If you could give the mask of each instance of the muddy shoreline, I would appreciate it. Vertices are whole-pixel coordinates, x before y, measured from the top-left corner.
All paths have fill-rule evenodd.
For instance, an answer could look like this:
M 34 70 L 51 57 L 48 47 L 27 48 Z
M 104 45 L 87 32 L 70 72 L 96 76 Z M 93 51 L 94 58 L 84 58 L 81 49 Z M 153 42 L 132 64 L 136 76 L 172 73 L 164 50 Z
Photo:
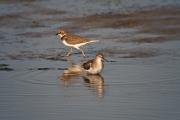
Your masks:
M 70 32 L 78 34 L 83 34 L 84 31 L 92 31 L 87 34 L 83 35 L 86 37 L 98 39 L 102 40 L 103 42 L 112 39 L 112 44 L 115 43 L 119 44 L 124 43 L 129 43 L 142 44 L 151 43 L 149 44 L 155 43 L 159 43 L 177 40 L 179 40 L 180 36 L 179 32 L 180 30 L 180 7 L 176 6 L 164 6 L 164 7 L 147 10 L 135 11 L 128 14 L 115 14 L 111 13 L 103 14 L 99 14 L 81 17 L 68 17 L 62 18 L 60 14 L 67 14 L 64 12 L 40 7 L 40 11 L 36 12 L 32 11 L 26 11 L 19 13 L 0 16 L 0 20 L 1 20 L 0 24 L 2 25 L 0 37 L 1 37 L 1 44 L 5 43 L 13 46 L 13 44 L 17 44 L 23 45 L 27 42 L 26 38 L 33 40 L 37 39 L 50 38 L 55 38 L 55 33 L 58 28 L 63 28 Z M 130 54 L 129 59 L 131 55 L 133 59 L 135 57 L 137 58 L 153 56 L 159 55 L 151 53 L 151 48 L 144 48 L 149 50 L 143 50 L 143 48 L 138 48 L 118 50 L 122 52 L 111 52 L 115 51 L 110 45 L 109 48 L 104 51 L 101 48 L 97 51 L 105 52 L 110 54 L 114 54 L 113 57 L 119 54 Z M 15 59 L 14 58 L 18 59 L 18 55 L 22 59 L 24 53 L 24 58 L 28 58 L 27 56 L 35 56 L 34 58 L 46 58 L 46 54 L 40 53 L 39 54 L 35 51 L 31 51 L 23 52 L 24 50 L 20 51 L 22 52 L 13 54 L 9 53 L 0 56 L 5 56 L 10 59 Z M 113 29 L 115 30 L 119 29 L 120 30 L 125 28 L 130 29 L 135 29 L 137 32 L 131 32 L 127 31 L 121 33 L 115 32 L 115 34 L 111 34 L 114 32 Z M 67 23 L 69 24 L 57 26 L 57 29 L 51 28 L 49 30 L 49 26 L 56 22 L 63 23 Z M 101 33 L 99 30 L 112 29 L 109 33 Z M 41 16 L 46 15 L 40 19 L 38 18 L 30 18 L 37 15 L 36 14 Z M 53 19 L 49 19 L 49 17 L 47 21 L 47 16 L 56 17 Z M 9 32 L 4 29 L 6 29 L 14 32 Z M 130 52 L 135 50 L 133 49 L 137 49 L 136 52 Z M 127 58 L 127 56 L 122 56 L 122 58 Z M 38 44 L 42 44 L 40 40 Z M 55 57 L 55 53 L 51 58 Z M 39 9 L 36 6 L 35 9 Z M 27 16 L 28 13 L 31 16 Z M 51 55 L 53 53 L 49 51 Z M 16 41 L 21 41 L 19 43 Z M 58 49 L 57 47 L 53 49 Z M 95 30 L 98 29 L 98 32 Z M 46 50 L 48 54 L 48 50 Z M 10 40 L 15 39 L 17 40 Z M 9 43 L 6 42 L 9 41 Z

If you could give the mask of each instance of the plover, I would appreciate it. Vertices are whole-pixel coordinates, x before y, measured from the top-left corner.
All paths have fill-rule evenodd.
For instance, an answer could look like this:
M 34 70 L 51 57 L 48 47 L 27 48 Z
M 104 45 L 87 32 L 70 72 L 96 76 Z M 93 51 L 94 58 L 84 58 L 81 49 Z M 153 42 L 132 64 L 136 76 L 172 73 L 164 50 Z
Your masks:
M 95 59 L 90 60 L 82 64 L 82 68 L 89 74 L 98 74 L 102 71 L 104 66 L 103 61 L 104 59 L 105 61 L 103 54 L 99 53 L 97 53 L 95 57 Z
M 81 51 L 82 55 L 85 56 L 83 49 L 81 48 L 80 47 L 90 43 L 98 42 L 98 40 L 87 40 L 87 39 L 80 36 L 67 33 L 62 29 L 58 31 L 56 35 L 59 36 L 62 41 L 62 43 L 66 46 L 70 47 L 70 49 L 66 55 L 67 56 L 69 56 L 72 52 L 72 48 L 74 48 Z

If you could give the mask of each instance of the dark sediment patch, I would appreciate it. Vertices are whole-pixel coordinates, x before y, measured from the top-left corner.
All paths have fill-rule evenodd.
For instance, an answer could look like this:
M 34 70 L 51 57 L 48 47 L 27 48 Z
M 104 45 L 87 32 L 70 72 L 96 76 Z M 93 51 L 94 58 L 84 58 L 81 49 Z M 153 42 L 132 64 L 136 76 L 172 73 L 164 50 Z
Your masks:
M 6 64 L 0 64 L 0 71 L 13 71 L 14 69 L 7 67 L 10 65 Z
M 39 21 L 35 20 L 33 20 L 30 25 L 30 27 L 34 28 L 41 27 L 47 27 Z
M 45 15 L 59 15 L 64 14 L 67 12 L 59 10 L 50 8 L 46 8 L 46 7 L 34 4 L 30 4 L 28 5 L 27 6 L 33 9 L 32 13 L 36 14 Z
M 153 37 L 149 38 L 138 38 L 134 40 L 133 41 L 133 42 L 140 43 L 159 43 L 169 40 L 167 38 L 163 37 Z
M 83 25 L 87 27 L 108 27 L 112 28 L 127 27 L 134 27 L 143 25 L 146 26 L 147 26 L 151 24 L 153 25 L 148 27 L 151 27 L 157 24 L 161 25 L 166 26 L 170 24 L 172 25 L 175 24 L 180 24 L 179 17 L 180 19 L 180 13 L 179 15 L 180 9 L 179 7 L 161 7 L 163 8 L 158 8 L 150 10 L 138 11 L 133 12 L 128 14 L 100 14 L 82 17 L 80 18 L 72 18 L 66 19 L 72 21 L 80 25 Z
M 0 1 L 1 5 L 3 3 L 5 4 L 12 3 L 10 4 L 15 3 L 21 3 L 26 2 L 27 3 L 36 1 L 38 0 L 2 0 Z
M 29 68 L 28 70 L 34 71 L 35 70 L 45 71 L 48 70 L 65 70 L 65 68 L 52 68 L 45 67 L 41 68 Z
M 139 40 L 135 40 L 136 42 L 143 43 L 164 42 L 169 40 L 165 38 L 174 37 L 179 38 L 180 36 L 179 32 L 180 30 L 180 7 L 178 6 L 164 6 L 166 7 L 155 8 L 147 10 L 135 11 L 131 13 L 125 14 L 99 14 L 87 16 L 76 18 L 68 18 L 65 20 L 73 22 L 71 24 L 63 27 L 65 28 L 74 31 L 78 29 L 82 30 L 86 30 L 94 28 L 113 28 L 117 29 L 122 28 L 135 28 L 139 30 L 141 32 L 154 34 L 158 34 L 162 37 L 152 38 L 144 38 Z M 118 36 L 121 37 L 121 35 Z
M 0 64 L 0 67 L 7 67 L 9 65 L 7 64 Z
M 131 42 L 140 44 L 143 43 L 161 43 L 169 40 L 166 36 L 154 34 L 150 34 L 138 32 L 139 33 L 133 34 L 130 36 L 126 36 L 128 37 L 121 39 L 123 38 L 121 38 L 115 41 L 118 42 L 126 43 Z
M 118 26 L 124 25 L 120 21 L 128 22 L 125 20 L 118 20 L 124 17 L 122 16 L 128 16 L 126 15 L 119 15 L 105 14 L 101 15 L 103 14 L 97 14 L 95 15 L 88 16 L 77 18 L 68 18 L 64 20 L 69 21 L 73 22 L 72 23 L 72 24 L 64 26 L 62 27 L 68 30 L 75 31 L 81 32 L 82 31 L 94 28 L 118 28 Z M 112 25 L 112 23 L 115 24 L 122 24 L 120 25 Z M 114 26 L 115 26 L 117 27 L 113 27 Z
M 17 34 L 17 36 L 31 37 L 30 38 L 32 37 L 35 38 L 44 37 L 48 37 L 54 35 L 55 36 L 56 31 L 51 30 L 53 31 L 49 31 L 35 32 L 28 32 Z
M 0 24 L 2 27 L 17 28 L 23 28 L 21 29 L 28 28 L 45 27 L 47 27 L 48 24 L 46 23 L 52 23 L 50 22 L 55 20 L 54 19 L 56 19 L 60 20 L 61 16 L 59 15 L 66 13 L 65 11 L 57 10 L 58 9 L 46 8 L 41 6 L 37 4 L 34 4 L 33 0 L 29 0 L 25 2 L 25 0 L 22 0 L 22 5 L 22 9 L 24 9 L 24 10 L 19 12 L 19 11 L 11 13 L 8 13 L 4 15 L 0 15 Z M 21 0 L 16 0 L 13 2 L 10 0 L 9 3 L 18 3 L 18 1 L 21 1 Z M 16 4 L 12 4 L 15 6 L 16 6 Z M 8 5 L 8 0 L 7 3 Z M 33 2 L 30 2 L 31 1 Z M 53 20 L 52 18 L 53 17 Z
M 14 69 L 6 67 L 1 68 L 0 66 L 0 71 L 13 71 Z
M 11 25 L 8 24 L 15 24 L 17 22 L 17 18 L 18 20 L 21 16 L 17 13 L 11 13 L 13 14 L 9 14 L 0 16 L 0 25 L 2 26 L 6 26 L 6 27 Z
M 22 29 L 27 28 L 31 28 L 42 27 L 46 27 L 42 21 L 40 23 L 40 20 L 35 20 L 31 18 L 27 18 L 30 16 L 25 15 L 27 16 L 23 16 L 23 14 L 30 14 L 29 12 L 26 12 L 22 13 L 14 13 L 1 16 L 0 17 L 0 23 L 1 27 L 12 28 L 24 28 Z
M 159 50 L 155 49 L 147 48 L 139 48 L 127 49 L 111 48 L 106 48 L 108 49 L 103 49 L 99 52 L 101 52 L 105 54 L 105 56 L 110 57 L 126 58 L 145 58 L 152 57 L 160 55 L 160 54 Z
M 55 60 L 62 61 L 67 61 L 65 57 L 64 56 L 63 57 L 64 53 L 61 53 L 61 52 L 57 54 L 49 52 L 45 51 L 47 52 L 40 52 L 26 51 L 22 51 L 19 53 L 7 54 L 7 57 L 10 59 L 15 60 L 19 60 L 30 59 L 28 60 L 37 59 L 41 59 L 50 60 L 57 61 Z

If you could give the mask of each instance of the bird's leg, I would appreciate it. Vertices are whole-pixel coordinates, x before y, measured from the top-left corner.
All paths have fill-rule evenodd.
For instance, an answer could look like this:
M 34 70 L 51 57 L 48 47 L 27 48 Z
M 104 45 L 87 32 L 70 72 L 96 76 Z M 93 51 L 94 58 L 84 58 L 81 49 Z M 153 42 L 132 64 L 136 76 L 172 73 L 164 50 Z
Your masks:
M 85 57 L 85 56 L 84 52 L 82 48 L 79 48 L 79 49 L 84 57 Z
M 70 56 L 70 55 L 72 52 L 72 48 L 70 48 L 70 49 L 66 55 L 66 56 Z

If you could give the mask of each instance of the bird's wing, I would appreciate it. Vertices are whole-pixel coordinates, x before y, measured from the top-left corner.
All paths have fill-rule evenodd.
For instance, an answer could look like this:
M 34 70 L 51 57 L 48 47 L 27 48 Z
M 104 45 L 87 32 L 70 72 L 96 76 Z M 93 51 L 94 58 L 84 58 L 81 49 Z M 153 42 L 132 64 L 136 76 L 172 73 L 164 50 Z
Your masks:
M 85 38 L 81 37 L 77 35 L 67 34 L 66 37 L 67 35 L 66 39 L 69 44 L 77 44 L 85 42 L 87 42 L 89 41 Z
M 86 70 L 90 69 L 91 65 L 93 61 L 94 60 L 90 60 L 88 61 L 82 65 L 85 70 Z

